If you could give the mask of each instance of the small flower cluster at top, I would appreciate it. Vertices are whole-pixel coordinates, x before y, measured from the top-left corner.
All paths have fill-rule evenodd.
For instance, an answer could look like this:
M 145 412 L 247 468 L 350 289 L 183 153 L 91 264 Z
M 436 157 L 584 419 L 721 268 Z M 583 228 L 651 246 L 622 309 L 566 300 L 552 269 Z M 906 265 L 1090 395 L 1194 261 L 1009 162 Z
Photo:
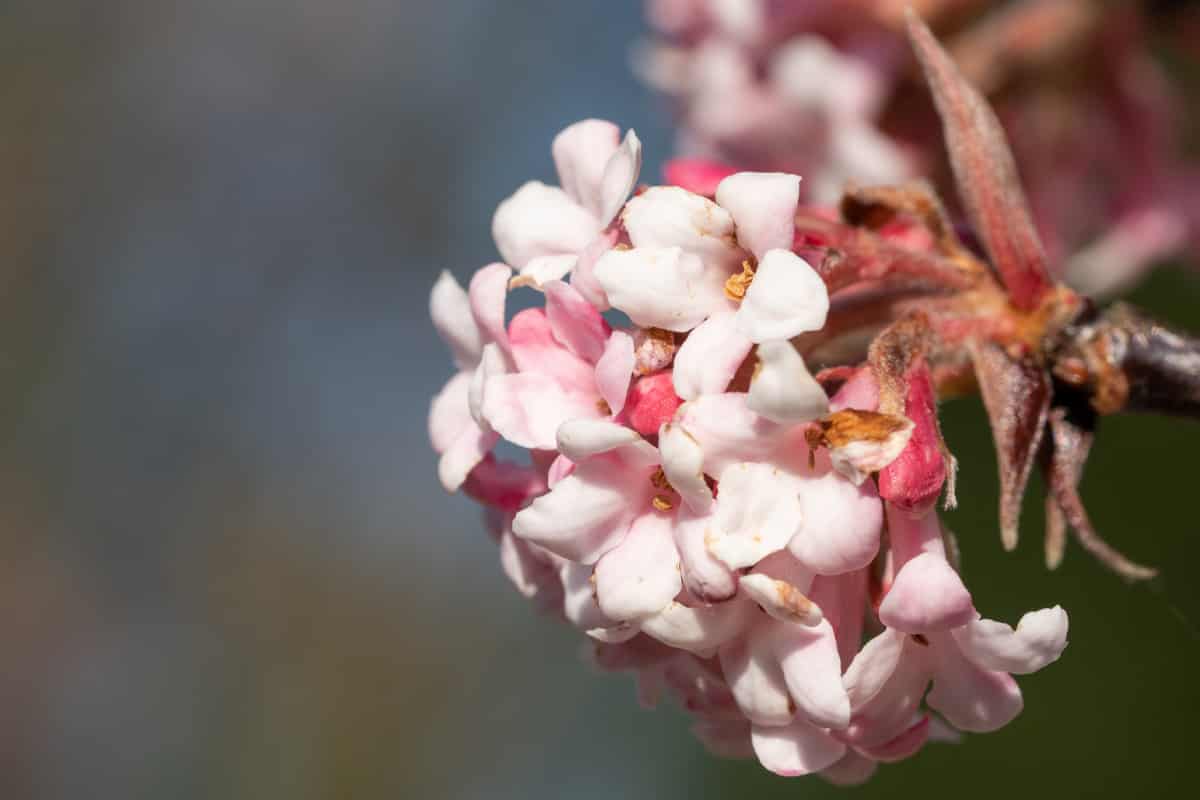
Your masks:
M 1090 293 L 1111 293 L 1130 285 L 1154 264 L 1187 248 L 1200 253 L 1200 217 L 1195 200 L 1200 188 L 1200 168 L 1183 157 L 1181 81 L 1173 81 L 1151 49 L 1152 14 L 1133 2 L 1113 10 L 1087 0 L 762 0 L 646 0 L 646 14 L 657 35 L 638 49 L 634 65 L 644 81 L 671 99 L 678 119 L 681 154 L 741 168 L 793 170 L 805 175 L 806 199 L 819 203 L 836 202 L 848 180 L 867 185 L 896 183 L 933 172 L 941 162 L 935 119 L 911 94 L 912 63 L 903 38 L 903 8 L 913 4 L 936 30 L 954 32 L 948 43 L 969 77 L 992 98 L 1025 173 L 1031 204 L 1052 263 L 1062 263 L 1072 285 Z M 1177 47 L 1180 62 L 1196 56 Z M 674 169 L 695 170 L 695 163 L 681 162 Z
M 681 153 L 754 168 L 798 170 L 805 176 L 804 195 L 813 202 L 832 203 L 838 200 L 848 179 L 871 185 L 898 183 L 913 176 L 916 165 L 911 152 L 879 129 L 879 120 L 896 80 L 896 73 L 908 64 L 905 41 L 875 19 L 883 3 L 873 0 L 795 0 L 789 3 L 760 0 L 649 0 L 646 5 L 648 19 L 660 36 L 636 49 L 634 67 L 646 83 L 674 100 L 679 117 Z
M 595 639 L 597 663 L 607 669 L 635 671 L 646 703 L 669 690 L 695 718 L 694 732 L 715 754 L 755 758 L 782 776 L 818 773 L 837 784 L 864 781 L 878 764 L 910 757 L 930 739 L 998 729 L 1020 713 L 1023 698 L 1011 674 L 1028 674 L 1056 660 L 1066 645 L 1067 615 L 1060 607 L 1030 612 L 1014 627 L 980 617 L 955 565 L 956 549 L 933 508 L 948 475 L 928 368 L 919 360 L 909 365 L 902 414 L 881 406 L 882 388 L 868 366 L 843 367 L 813 378 L 791 339 L 823 327 L 830 302 L 824 278 L 793 251 L 800 177 L 781 173 L 738 173 L 722 179 L 710 197 L 673 185 L 637 189 L 642 149 L 635 134 L 605 121 L 585 120 L 562 130 L 551 148 L 561 186 L 528 182 L 496 209 L 492 232 L 504 261 L 478 270 L 465 289 L 445 272 L 432 290 L 431 314 L 459 369 L 433 401 L 429 423 L 444 488 L 464 492 L 485 506 L 504 570 L 520 592 Z M 506 294 L 521 287 L 542 293 L 544 304 L 506 318 Z M 501 462 L 491 451 L 501 438 L 529 451 L 528 463 Z M 601 313 L 613 308 L 630 322 L 614 328 Z

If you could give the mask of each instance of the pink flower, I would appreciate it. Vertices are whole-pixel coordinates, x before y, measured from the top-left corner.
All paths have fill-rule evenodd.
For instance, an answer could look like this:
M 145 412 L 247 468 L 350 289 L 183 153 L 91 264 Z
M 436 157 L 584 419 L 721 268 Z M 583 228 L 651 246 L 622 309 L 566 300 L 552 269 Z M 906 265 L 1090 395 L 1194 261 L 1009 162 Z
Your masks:
M 503 203 L 496 216 L 497 244 L 513 267 L 492 264 L 474 275 L 468 292 L 444 274 L 433 289 L 430 311 L 460 370 L 434 400 L 429 427 L 444 484 L 484 504 L 503 570 L 520 593 L 590 637 L 602 668 L 634 671 L 644 704 L 670 693 L 695 717 L 694 733 L 717 754 L 756 759 L 782 776 L 818 773 L 837 784 L 862 782 L 880 762 L 909 757 L 944 724 L 921 704 L 931 681 L 928 705 L 959 730 L 991 730 L 1011 720 L 1021 703 L 1010 672 L 1031 671 L 1055 659 L 1065 645 L 1066 616 L 1059 608 L 1027 615 L 1016 630 L 979 618 L 931 505 L 954 470 L 937 428 L 935 384 L 915 329 L 894 331 L 893 351 L 833 370 L 841 385 L 832 402 L 797 348 L 827 324 L 830 289 L 854 284 L 855 275 L 815 270 L 795 252 L 801 179 L 792 174 L 740 172 L 723 176 L 707 197 L 679 187 L 650 187 L 625 202 L 636 168 L 636 138 L 618 144 L 616 126 L 590 121 L 568 128 L 554 143 L 562 190 L 531 183 Z M 505 319 L 505 292 L 529 284 L 544 302 Z M 490 451 L 500 438 L 528 452 L 527 464 L 501 461 Z M 611 305 L 633 324 L 616 330 L 600 312 Z M 906 229 L 895 235 L 916 249 L 933 245 Z M 752 19 L 725 19 L 755 37 Z M 864 247 L 893 258 L 880 237 Z M 884 631 L 863 645 L 867 625 Z
M 829 304 L 824 284 L 811 267 L 791 250 L 800 179 L 794 175 L 741 173 L 725 178 L 716 189 L 716 202 L 678 187 L 651 187 L 628 202 L 620 218 L 633 248 L 608 250 L 595 265 L 595 276 L 612 306 L 626 313 L 638 325 L 683 333 L 695 328 L 704 343 L 720 340 L 723 371 L 741 362 L 753 343 L 790 337 L 822 326 Z M 747 264 L 757 263 L 742 302 L 728 292 L 727 284 Z M 686 341 L 677 357 L 687 362 L 689 346 Z M 730 318 L 736 319 L 736 333 L 729 329 Z M 689 383 L 684 390 L 693 395 L 695 387 Z M 705 322 L 712 322 L 712 331 L 703 328 Z
M 443 272 L 432 290 L 430 303 L 431 315 L 439 334 L 451 349 L 458 372 L 433 399 L 429 417 L 429 431 L 434 450 L 441 455 L 438 471 L 441 482 L 448 491 L 456 491 L 475 467 L 493 447 L 499 435 L 480 420 L 470 401 L 471 386 L 475 373 L 490 369 L 502 370 L 506 368 L 508 342 L 504 327 L 506 285 L 512 271 L 503 264 L 493 264 L 478 271 L 471 281 L 469 295 L 448 272 Z M 491 345 L 490 358 L 484 358 L 487 347 Z
M 897 183 L 911 175 L 911 165 L 902 150 L 875 127 L 892 79 L 890 57 L 880 61 L 878 48 L 864 47 L 865 53 L 841 52 L 816 33 L 823 33 L 822 17 L 853 14 L 868 33 L 859 40 L 866 45 L 877 35 L 864 9 L 851 9 L 847 3 L 831 4 L 824 10 L 814 9 L 812 3 L 778 4 L 739 1 L 686 4 L 650 4 L 649 15 L 666 37 L 643 46 L 635 65 L 648 84 L 673 97 L 682 113 L 681 149 L 691 158 L 714 159 L 754 169 L 783 169 L 806 174 L 808 199 L 828 203 L 836 201 L 847 179 L 868 183 Z
M 554 450 L 558 427 L 569 420 L 607 417 L 622 411 L 635 364 L 632 338 L 626 332 L 612 331 L 596 309 L 571 286 L 556 280 L 544 283 L 545 309 L 528 309 L 517 314 L 509 324 L 508 339 L 515 369 L 485 376 L 481 385 L 480 413 L 484 423 L 512 443 L 531 449 Z
M 1010 673 L 1029 674 L 1057 660 L 1066 645 L 1067 616 L 1060 606 L 1025 614 L 1015 630 L 1002 623 L 977 618 L 952 630 L 913 635 L 889 628 L 867 643 L 844 675 L 854 715 L 844 737 L 858 749 L 878 760 L 892 760 L 898 745 L 916 730 L 922 738 L 926 718 L 920 711 L 921 697 L 958 730 L 981 733 L 996 730 L 1011 721 L 1022 709 L 1021 693 Z M 931 682 L 933 687 L 926 698 L 925 692 Z
M 558 134 L 553 142 L 552 151 L 561 186 L 553 187 L 537 181 L 528 181 L 497 208 L 492 225 L 493 237 L 504 260 L 519 271 L 518 284 L 539 287 L 547 281 L 563 279 L 576 267 L 585 251 L 594 244 L 616 215 L 636 183 L 641 164 L 641 143 L 631 129 L 622 141 L 618 127 L 609 122 L 592 119 L 573 124 Z
M 823 453 L 816 453 L 810 467 L 804 423 L 776 423 L 750 409 L 751 394 L 709 395 L 681 406 L 674 423 L 660 435 L 660 449 L 673 455 L 663 466 L 673 485 L 691 487 L 682 497 L 695 512 L 708 511 L 709 501 L 693 476 L 700 473 L 717 478 L 717 524 L 703 536 L 704 551 L 732 570 L 748 567 L 785 546 L 802 566 L 817 574 L 843 574 L 869 565 L 877 552 L 882 510 L 873 486 L 867 482 L 857 487 L 834 471 Z M 808 398 L 797 400 L 797 407 L 813 405 Z

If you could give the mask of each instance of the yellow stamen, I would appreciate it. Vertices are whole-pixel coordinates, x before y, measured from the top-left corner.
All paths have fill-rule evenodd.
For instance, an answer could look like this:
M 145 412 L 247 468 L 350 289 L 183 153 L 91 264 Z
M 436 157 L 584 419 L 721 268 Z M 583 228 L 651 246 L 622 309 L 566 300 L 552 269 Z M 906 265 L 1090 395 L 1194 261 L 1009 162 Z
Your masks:
M 734 301 L 741 301 L 753 280 L 755 271 L 753 266 L 749 260 L 745 260 L 742 265 L 742 273 L 730 276 L 727 280 L 724 287 L 724 292 L 727 297 Z
M 672 487 L 661 466 L 656 468 L 650 477 L 650 483 L 656 488 L 665 491 L 672 491 Z

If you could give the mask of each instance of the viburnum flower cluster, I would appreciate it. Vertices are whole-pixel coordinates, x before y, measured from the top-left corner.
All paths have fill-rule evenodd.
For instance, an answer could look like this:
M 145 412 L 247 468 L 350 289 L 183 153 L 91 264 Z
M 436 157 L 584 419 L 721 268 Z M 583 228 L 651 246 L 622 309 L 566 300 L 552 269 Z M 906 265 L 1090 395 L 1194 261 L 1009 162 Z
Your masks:
M 1059 606 L 1030 612 L 1014 627 L 981 617 L 957 568 L 954 539 L 941 523 L 934 505 L 944 491 L 952 504 L 954 466 L 937 426 L 934 373 L 920 346 L 812 375 L 797 344 L 826 334 L 832 298 L 858 296 L 863 283 L 804 257 L 813 235 L 798 228 L 802 178 L 784 172 L 739 172 L 707 184 L 638 186 L 642 147 L 634 133 L 597 119 L 563 129 L 551 146 L 560 186 L 529 182 L 498 206 L 492 229 L 503 262 L 482 267 L 464 287 L 444 272 L 431 293 L 431 315 L 458 369 L 432 403 L 429 426 L 442 484 L 484 504 L 505 571 L 519 591 L 593 639 L 601 667 L 635 672 L 646 703 L 669 691 L 694 716 L 694 733 L 716 754 L 751 758 L 782 776 L 818 773 L 837 784 L 863 781 L 879 763 L 908 758 L 931 739 L 999 729 L 1020 713 L 1023 699 L 1013 675 L 1032 673 L 1057 659 L 1066 645 L 1067 615 Z M 536 306 L 507 315 L 507 296 L 512 291 L 539 293 Z M 491 452 L 501 438 L 529 453 L 523 462 L 506 462 Z M 885 232 L 895 242 L 930 246 L 917 230 L 897 225 Z
M 1154 51 L 1168 48 L 1179 63 L 1196 62 L 1196 45 L 1177 32 L 1183 10 L 1151 10 L 1148 3 L 1100 3 L 1084 0 L 646 0 L 647 16 L 657 35 L 638 49 L 634 65 L 647 83 L 671 99 L 679 123 L 681 159 L 667 173 L 723 175 L 734 169 L 781 169 L 803 173 L 809 202 L 836 202 L 848 179 L 867 185 L 899 182 L 919 175 L 938 178 L 939 188 L 947 188 L 934 118 L 914 90 L 912 61 L 903 34 L 903 10 L 911 4 L 946 41 L 970 80 L 992 99 L 1021 165 L 1035 219 L 1049 255 L 1074 286 L 1090 293 L 1109 293 L 1130 285 L 1154 264 L 1200 242 L 1200 217 L 1195 200 L 1200 190 L 1200 166 L 1186 160 L 1180 135 L 1183 81 L 1173 81 Z

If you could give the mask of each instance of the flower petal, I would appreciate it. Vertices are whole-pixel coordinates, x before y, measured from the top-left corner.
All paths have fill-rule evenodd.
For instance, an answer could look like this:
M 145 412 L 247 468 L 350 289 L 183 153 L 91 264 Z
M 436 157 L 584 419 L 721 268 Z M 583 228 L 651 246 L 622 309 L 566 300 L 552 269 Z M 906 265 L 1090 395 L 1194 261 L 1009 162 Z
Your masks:
M 631 640 L 639 635 L 640 631 L 636 625 L 629 623 L 620 623 L 613 627 L 601 627 L 586 629 L 585 632 L 589 637 L 605 644 L 620 644 Z M 639 685 L 639 700 L 645 708 L 654 708 L 657 695 L 649 695 L 650 700 L 644 700 L 644 688 Z M 645 678 L 646 674 L 639 675 L 639 683 Z
M 608 300 L 603 288 L 595 277 L 595 267 L 599 259 L 617 243 L 619 235 L 615 228 L 601 232 L 580 252 L 569 282 L 596 308 L 601 311 L 607 310 L 611 305 Z
M 751 566 L 767 556 L 785 547 L 801 527 L 802 517 L 796 477 L 784 473 L 768 464 L 754 463 L 731 464 L 718 477 L 719 489 L 713 534 L 709 542 L 709 550 L 732 569 Z
M 532 259 L 543 256 L 577 253 L 585 248 L 600 228 L 592 214 L 571 200 L 567 193 L 557 187 L 552 187 L 538 181 L 530 181 L 520 187 L 517 191 L 498 206 L 493 218 L 492 231 L 497 247 L 506 263 L 517 269 L 525 267 Z
M 906 636 L 892 629 L 886 629 L 864 645 L 845 672 L 843 681 L 853 708 L 857 709 L 863 706 L 878 694 L 892 677 L 902 657 Z
M 881 762 L 890 763 L 899 761 L 910 757 L 920 750 L 929 738 L 931 723 L 931 717 L 927 714 L 921 714 L 913 724 L 908 727 L 905 731 L 889 741 L 866 749 L 869 756 Z
M 512 527 L 515 534 L 573 562 L 591 564 L 621 542 L 638 510 L 647 506 L 649 498 L 631 496 L 628 485 L 612 481 L 606 464 L 598 465 L 588 462 L 577 466 L 572 474 L 559 480 L 553 488 L 516 514 Z
M 870 366 L 866 365 L 853 371 L 850 376 L 838 390 L 830 402 L 831 408 L 834 412 L 846 409 L 854 409 L 868 411 L 877 411 L 879 404 L 879 389 Z
M 748 637 L 744 636 L 722 647 L 718 653 L 723 672 L 740 710 L 744 716 L 756 725 L 775 726 L 787 725 L 793 718 L 794 711 L 781 668 L 767 641 L 761 637 Z
M 781 580 L 760 573 L 753 573 L 740 577 L 738 583 L 744 594 L 755 602 L 774 619 L 787 623 L 809 626 L 819 625 L 823 619 L 821 610 L 794 585 L 785 580 Z
M 736 225 L 738 243 L 760 259 L 769 251 L 775 249 L 791 250 L 794 238 L 795 219 L 799 198 L 800 176 L 784 173 L 741 172 L 730 176 L 721 181 L 716 190 L 716 202 L 731 213 Z
M 642 631 L 663 643 L 707 658 L 720 646 L 739 633 L 744 626 L 750 609 L 749 605 L 735 599 L 713 605 L 693 608 L 674 601 L 661 612 L 643 622 Z
M 777 422 L 798 422 L 814 420 L 828 413 L 829 405 L 825 392 L 809 372 L 803 359 L 793 346 L 787 340 L 774 340 L 760 343 L 757 350 L 759 366 L 752 379 L 747 404 L 753 412 Z
M 732 572 L 709 552 L 706 543 L 711 517 L 707 514 L 696 514 L 685 506 L 678 511 L 674 530 L 675 543 L 681 559 L 684 583 L 692 594 L 707 602 L 715 602 L 730 599 L 736 592 L 738 584 Z
M 940 743 L 955 744 L 961 744 L 964 738 L 963 734 L 946 722 L 940 717 L 935 715 L 929 715 L 929 729 L 928 736 L 929 740 Z
M 588 565 L 579 564 L 562 560 L 559 564 L 559 573 L 564 592 L 563 603 L 564 617 L 577 628 L 587 631 L 614 627 L 618 624 L 603 614 L 596 601 L 592 580 L 593 568 Z
M 516 314 L 508 327 L 513 359 L 519 371 L 524 374 L 535 374 L 551 377 L 562 389 L 590 394 L 595 392 L 594 366 L 566 347 L 556 336 L 547 311 L 532 307 Z
M 878 641 L 882 647 L 870 660 L 883 669 L 864 669 L 852 680 L 853 665 L 844 678 L 854 714 L 845 734 L 846 741 L 869 753 L 871 748 L 883 747 L 908 731 L 917 715 L 932 673 L 930 647 L 897 632 L 887 631 L 868 643 L 868 647 Z M 861 700 L 872 688 L 873 693 L 869 699 Z
M 468 396 L 468 409 L 471 416 L 476 423 L 486 430 L 491 428 L 483 418 L 483 396 L 488 381 L 495 376 L 506 374 L 509 367 L 507 359 L 497 343 L 489 342 L 484 349 L 478 365 L 471 375 Z
M 960 577 L 942 556 L 932 553 L 921 553 L 901 568 L 879 608 L 879 618 L 888 627 L 912 634 L 946 631 L 969 623 L 976 615 L 971 598 Z
M 600 225 L 605 226 L 609 225 L 623 206 L 636 184 L 642 164 L 642 145 L 635 132 L 631 128 L 626 134 L 619 148 L 613 153 L 605 167 L 599 194 L 599 202 L 597 214 Z
M 546 479 L 548 488 L 552 489 L 559 481 L 572 473 L 575 467 L 575 463 L 563 455 L 557 455 L 551 462 L 547 470 L 547 475 Z
M 547 318 L 555 338 L 576 355 L 594 365 L 603 353 L 611 329 L 597 310 L 581 296 L 576 289 L 560 281 L 553 281 L 545 284 Z
M 556 445 L 556 433 L 561 424 L 570 420 L 596 418 L 600 413 L 591 397 L 565 391 L 549 376 L 527 372 L 501 375 L 490 378 L 484 388 L 481 407 L 483 418 L 490 427 L 510 442 L 529 449 L 554 449 Z
M 561 454 L 572 461 L 579 462 L 592 456 L 627 447 L 640 451 L 647 464 L 658 463 L 658 452 L 634 430 L 606 419 L 568 421 L 560 426 L 556 433 L 556 445 Z
M 462 488 L 467 495 L 480 504 L 511 514 L 525 505 L 528 500 L 547 491 L 546 481 L 541 471 L 534 466 L 496 459 L 493 455 L 489 454 L 472 469 Z
M 1022 696 L 1015 680 L 1007 673 L 983 669 L 966 658 L 950 636 L 944 634 L 933 639 L 936 661 L 932 688 L 926 699 L 929 706 L 938 711 L 955 727 L 964 731 L 981 733 L 994 731 L 1004 726 L 1019 714 L 1023 706 Z
M 823 770 L 837 762 L 846 754 L 846 746 L 829 734 L 799 717 L 789 725 L 780 727 L 768 727 L 756 725 L 752 728 L 752 742 L 756 756 L 763 767 L 781 776 L 799 776 Z
M 608 250 L 595 264 L 595 276 L 612 306 L 624 312 L 638 325 L 680 332 L 694 328 L 711 313 L 728 307 L 729 303 L 724 294 L 725 272 L 707 268 L 699 256 L 676 247 L 639 247 L 628 250 Z
M 451 350 L 456 364 L 461 369 L 473 368 L 483 347 L 483 336 L 472 314 L 471 304 L 467 294 L 449 271 L 443 270 L 435 283 L 430 296 L 430 314 L 438 334 Z
M 670 518 L 659 513 L 645 513 L 635 519 L 623 541 L 597 561 L 595 572 L 597 600 L 603 612 L 613 619 L 624 621 L 639 621 L 662 611 L 682 589 L 679 559 L 672 536 Z
M 808 592 L 809 597 L 821 609 L 824 616 L 834 629 L 843 668 L 848 667 L 856 656 L 863 641 L 863 631 L 865 627 L 865 613 L 869 600 L 869 567 L 838 575 L 816 575 Z
M 888 504 L 888 528 L 897 574 L 879 609 L 880 620 L 886 625 L 913 634 L 947 630 L 965 625 L 977 618 L 970 596 L 957 572 L 947 562 L 938 515 L 932 511 L 917 517 Z
M 519 271 L 518 275 L 509 280 L 509 290 L 521 287 L 529 287 L 542 292 L 545 283 L 556 280 L 563 280 L 576 266 L 579 259 L 578 254 L 564 254 L 535 257 L 529 261 Z
M 783 632 L 777 651 L 789 692 L 803 715 L 812 723 L 820 727 L 840 730 L 848 727 L 851 716 L 851 705 L 841 677 L 841 664 L 834 632 L 828 621 L 822 620 L 816 627 L 808 628 L 792 625 L 779 625 Z
M 713 314 L 693 329 L 675 354 L 673 376 L 676 392 L 683 399 L 692 400 L 704 395 L 724 392 L 751 349 L 752 343 L 737 330 L 735 311 L 725 310 Z
M 682 405 L 676 412 L 675 421 L 696 440 L 704 454 L 704 470 L 711 475 L 719 474 L 734 463 L 764 459 L 780 445 L 781 426 L 748 410 L 745 393 L 727 393 L 716 395 L 706 395 Z
M 735 243 L 733 218 L 727 211 L 709 199 L 674 186 L 655 186 L 629 200 L 621 217 L 634 248 L 680 248 L 727 275 L 745 258 L 745 254 Z
M 542 557 L 534 546 L 512 535 L 511 531 L 502 531 L 499 545 L 500 559 L 502 569 L 521 595 L 529 599 L 542 595 L 561 594 L 562 590 L 557 568 L 552 561 Z
M 668 480 L 692 511 L 700 515 L 708 514 L 713 507 L 713 497 L 703 472 L 704 454 L 696 440 L 679 425 L 669 423 L 662 426 L 659 432 L 659 448 L 663 470 Z
M 827 469 L 820 473 L 806 478 L 800 486 L 800 495 L 804 518 L 800 530 L 789 543 L 789 550 L 803 565 L 822 575 L 840 575 L 866 566 L 874 560 L 879 548 L 883 517 L 883 506 L 871 481 L 856 486 L 835 471 Z
M 471 372 L 460 371 L 454 375 L 434 397 L 431 403 L 428 424 L 429 437 L 434 451 L 439 454 L 445 452 L 468 426 L 474 424 L 471 415 L 469 402 L 470 386 L 472 379 Z
M 991 620 L 979 619 L 953 631 L 953 637 L 967 658 L 984 669 L 1020 674 L 1030 674 L 1057 660 L 1067 645 L 1068 617 L 1060 605 L 1024 614 L 1015 629 L 1003 623 Z
M 470 472 L 493 448 L 499 437 L 496 433 L 484 431 L 473 422 L 458 436 L 447 450 L 441 454 L 438 467 L 439 480 L 447 491 L 456 492 L 466 480 Z
M 827 290 L 821 278 L 803 259 L 787 250 L 773 250 L 768 252 L 760 262 L 738 312 L 738 326 L 742 333 L 756 343 L 777 339 L 788 339 L 804 332 L 818 330 L 824 326 L 829 304 Z
M 553 141 L 551 150 L 562 188 L 573 201 L 587 209 L 595 216 L 599 217 L 601 188 L 605 168 L 609 160 L 616 151 L 620 140 L 620 128 L 611 122 L 597 119 L 586 119 L 571 125 L 561 131 Z
M 505 315 L 508 286 L 512 271 L 506 264 L 494 263 L 480 269 L 473 275 L 469 285 L 468 292 L 473 317 L 486 342 L 496 342 L 506 353 L 509 348 L 508 338 L 505 328 Z
M 619 415 L 624 408 L 635 365 L 635 351 L 632 337 L 623 331 L 614 331 L 609 337 L 595 367 L 595 382 L 597 390 L 608 407 L 613 416 Z

